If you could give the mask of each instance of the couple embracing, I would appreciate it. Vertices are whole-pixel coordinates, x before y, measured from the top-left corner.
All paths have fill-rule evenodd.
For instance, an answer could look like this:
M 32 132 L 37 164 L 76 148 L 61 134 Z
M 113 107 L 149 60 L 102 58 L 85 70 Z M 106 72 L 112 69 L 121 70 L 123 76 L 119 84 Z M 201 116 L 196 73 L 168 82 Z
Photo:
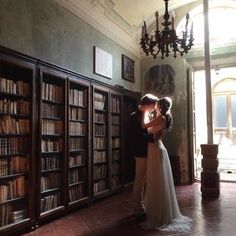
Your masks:
M 176 197 L 171 167 L 170 165 L 168 153 L 162 142 L 162 136 L 171 126 L 172 122 L 171 109 L 172 103 L 171 99 L 167 97 L 159 98 L 151 94 L 147 94 L 141 98 L 141 102 L 137 110 L 131 116 L 133 128 L 134 140 L 135 168 L 135 179 L 133 188 L 135 217 L 143 221 L 141 225 L 143 229 L 156 229 L 166 231 L 188 232 L 191 227 L 191 219 L 182 215 L 181 215 Z

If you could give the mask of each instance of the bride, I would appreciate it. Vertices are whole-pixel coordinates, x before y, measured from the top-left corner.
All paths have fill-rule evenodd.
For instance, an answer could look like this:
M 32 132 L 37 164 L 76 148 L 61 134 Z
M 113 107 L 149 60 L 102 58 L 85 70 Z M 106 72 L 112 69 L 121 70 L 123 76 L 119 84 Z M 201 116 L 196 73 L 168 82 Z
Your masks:
M 182 215 L 181 215 L 176 197 L 171 167 L 170 165 L 168 153 L 160 138 L 153 143 L 148 143 L 147 164 L 146 180 L 145 201 L 146 221 L 141 224 L 144 229 L 157 229 L 165 231 L 190 232 L 191 227 L 191 219 Z M 169 97 L 159 98 L 155 108 L 156 112 L 156 117 L 150 121 L 146 122 L 148 115 L 141 106 L 143 112 L 142 125 L 143 128 L 148 128 L 148 132 L 156 134 L 169 129 L 172 123 L 172 117 L 170 113 L 172 102 Z

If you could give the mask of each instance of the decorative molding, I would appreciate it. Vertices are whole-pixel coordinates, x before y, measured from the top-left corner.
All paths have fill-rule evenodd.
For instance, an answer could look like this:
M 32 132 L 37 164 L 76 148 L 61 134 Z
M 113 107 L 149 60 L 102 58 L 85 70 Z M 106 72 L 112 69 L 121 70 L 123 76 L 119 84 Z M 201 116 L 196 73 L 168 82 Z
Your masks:
M 73 0 L 54 0 L 60 5 L 74 14 L 92 26 L 97 30 L 101 32 L 137 57 L 140 58 L 140 52 L 139 41 L 137 41 L 136 32 L 136 28 L 131 26 L 113 10 L 115 4 L 110 0 L 93 0 L 89 1 L 85 0 L 80 0 L 79 3 Z

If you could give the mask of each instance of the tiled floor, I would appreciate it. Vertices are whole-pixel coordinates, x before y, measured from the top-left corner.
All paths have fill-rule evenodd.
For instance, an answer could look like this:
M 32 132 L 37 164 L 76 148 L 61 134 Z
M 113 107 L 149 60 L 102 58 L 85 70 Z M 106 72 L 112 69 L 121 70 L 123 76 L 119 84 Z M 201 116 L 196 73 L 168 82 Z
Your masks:
M 193 227 L 191 233 L 187 234 L 176 234 L 165 233 L 158 231 L 146 231 L 142 230 L 132 216 L 131 201 L 131 188 L 127 188 L 123 193 L 112 196 L 96 203 L 90 207 L 81 209 L 69 215 L 42 226 L 35 231 L 24 235 L 27 236 L 75 236 L 79 235 L 86 236 L 116 236 L 163 235 L 215 236 L 232 236 L 236 235 L 236 183 L 221 183 L 221 191 L 219 199 L 209 200 L 203 200 L 201 196 L 200 183 L 196 183 L 188 186 L 177 186 L 176 190 L 179 204 L 182 214 L 189 216 L 193 219 Z

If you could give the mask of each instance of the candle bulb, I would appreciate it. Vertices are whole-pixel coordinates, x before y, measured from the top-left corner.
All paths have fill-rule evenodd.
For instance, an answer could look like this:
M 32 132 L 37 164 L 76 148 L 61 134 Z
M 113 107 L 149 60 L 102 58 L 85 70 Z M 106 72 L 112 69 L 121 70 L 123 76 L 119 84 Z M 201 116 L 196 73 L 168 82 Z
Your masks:
M 142 26 L 142 39 L 144 39 L 144 34 L 145 36 L 144 30 L 144 26 Z
M 155 12 L 156 24 L 156 31 L 159 31 L 159 20 L 158 22 L 159 15 L 158 11 Z
M 145 36 L 147 34 L 147 30 L 146 23 L 144 20 L 144 28 Z
M 172 18 L 172 30 L 174 30 L 174 17 L 172 16 L 171 20 Z

